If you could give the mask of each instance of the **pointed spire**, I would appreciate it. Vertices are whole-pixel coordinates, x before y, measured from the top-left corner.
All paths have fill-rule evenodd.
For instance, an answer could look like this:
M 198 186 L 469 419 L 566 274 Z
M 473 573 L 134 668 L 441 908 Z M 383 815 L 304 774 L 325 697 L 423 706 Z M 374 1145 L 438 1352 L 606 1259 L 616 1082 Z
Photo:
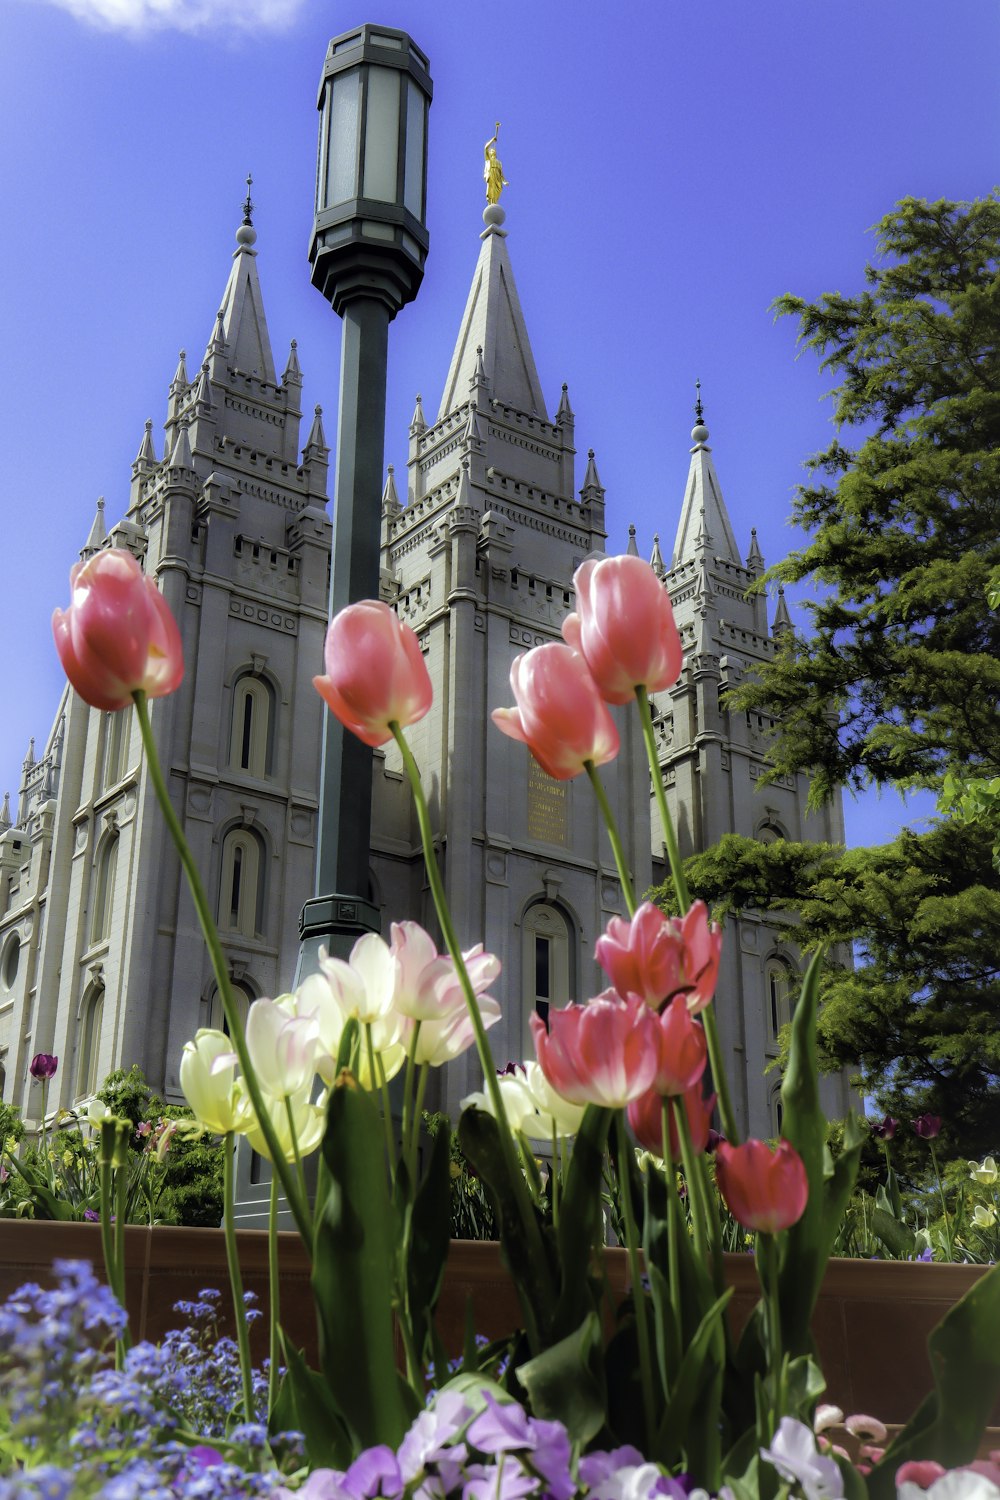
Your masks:
M 382 495 L 382 510 L 383 514 L 387 513 L 394 514 L 398 513 L 402 508 L 399 500 L 394 478 L 394 467 L 391 463 L 387 468 L 387 475 Z
M 35 764 L 35 740 L 33 736 L 29 739 L 29 744 L 25 758 L 23 762 L 23 770 L 28 772 Z
M 587 498 L 588 492 L 597 492 L 604 493 L 596 466 L 594 450 L 588 449 L 588 460 L 584 483 L 581 490 L 581 495 Z
M 556 415 L 556 425 L 561 426 L 572 424 L 575 419 L 568 397 L 568 384 L 562 383 L 561 395 Z
M 658 577 L 662 580 L 666 575 L 666 570 L 660 548 L 659 535 L 654 533 L 653 546 L 650 558 L 650 565 Z
M 752 527 L 751 532 L 751 541 L 746 560 L 746 566 L 749 571 L 757 573 L 764 570 L 764 560 L 758 544 L 756 527 Z
M 415 436 L 426 430 L 427 424 L 423 411 L 421 394 L 417 393 L 415 401 L 415 406 L 410 425 L 410 437 Z
M 439 421 L 464 403 L 471 388 L 487 385 L 492 397 L 516 410 L 549 420 L 514 279 L 504 234 L 497 224 L 488 223 L 458 334 L 437 415 Z M 488 213 L 503 213 L 495 205 Z
M 205 410 L 211 410 L 213 403 L 209 373 L 210 366 L 207 359 L 202 365 L 195 387 L 194 400 L 197 405 Z
M 188 424 L 186 420 L 179 425 L 178 432 L 170 458 L 169 463 L 169 469 L 184 469 L 190 471 L 195 470 L 188 432 Z
M 256 263 L 256 231 L 252 224 L 253 205 L 248 192 L 243 220 L 236 232 L 237 246 L 212 340 L 212 349 L 222 340 L 227 345 L 230 363 L 244 374 L 254 375 L 271 384 L 277 383 Z
M 463 436 L 463 440 L 467 445 L 481 448 L 483 441 L 483 437 L 475 404 L 470 404 L 468 421 Z
M 186 351 L 182 348 L 179 352 L 178 359 L 178 363 L 171 386 L 172 395 L 175 388 L 186 391 L 189 384 L 186 369 Z
M 778 585 L 778 598 L 772 630 L 772 634 L 776 636 L 784 632 L 793 630 L 793 623 L 785 599 L 783 584 Z
M 314 409 L 314 417 L 303 456 L 307 457 L 312 453 L 329 454 L 329 449 L 326 443 L 322 419 L 322 407 L 317 404 Z
M 636 526 L 630 522 L 629 527 L 629 538 L 626 553 L 630 556 L 639 556 L 638 548 L 636 538 Z
M 103 496 L 98 496 L 95 516 L 86 542 L 79 555 L 83 562 L 101 549 L 107 537 L 107 529 L 105 519 L 105 501 Z
M 301 384 L 302 378 L 297 352 L 297 339 L 291 339 L 289 354 L 285 369 L 282 375 L 282 384 L 286 386 L 290 383 Z
M 135 464 L 140 465 L 155 465 L 157 461 L 152 435 L 153 425 L 152 419 L 147 419 L 144 425 L 144 434 L 136 457 Z
M 7 790 L 4 794 L 3 804 L 0 810 L 0 832 L 4 832 L 12 826 L 12 821 L 10 805 L 10 794 Z
M 224 329 L 224 310 L 220 309 L 217 314 L 212 336 L 207 347 L 206 354 L 209 359 L 215 356 L 224 358 L 227 352 L 227 347 Z
M 696 550 L 710 542 L 721 559 L 742 566 L 741 559 L 708 444 L 709 432 L 703 421 L 704 413 L 699 386 L 696 407 L 697 422 L 691 432 L 692 445 L 688 477 L 672 555 L 672 568 L 692 559 Z
M 478 388 L 486 389 L 489 385 L 483 360 L 483 348 L 481 344 L 476 348 L 476 361 L 474 370 L 470 380 L 470 391 L 475 392 Z

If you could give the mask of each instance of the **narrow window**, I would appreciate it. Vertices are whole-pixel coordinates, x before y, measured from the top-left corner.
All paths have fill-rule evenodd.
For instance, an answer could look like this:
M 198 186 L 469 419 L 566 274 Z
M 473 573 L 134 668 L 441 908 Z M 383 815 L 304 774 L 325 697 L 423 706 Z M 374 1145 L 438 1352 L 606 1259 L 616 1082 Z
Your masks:
M 228 760 L 230 768 L 260 778 L 270 775 L 274 736 L 275 696 L 272 687 L 265 679 L 247 673 L 238 678 L 234 686 Z
M 257 835 L 248 829 L 236 829 L 227 834 L 223 844 L 222 852 L 219 909 L 220 923 L 225 930 L 239 933 L 252 938 L 256 936 L 262 923 L 263 909 L 261 878 L 263 867 L 262 846 Z
M 105 841 L 99 854 L 95 882 L 91 937 L 92 944 L 106 940 L 109 936 L 113 903 L 119 840 L 116 834 Z
M 103 985 L 92 990 L 84 1003 L 81 1017 L 80 1046 L 77 1073 L 77 1096 L 88 1096 L 95 1092 L 99 1083 L 99 1069 L 100 1039 L 103 1019 L 104 993 Z

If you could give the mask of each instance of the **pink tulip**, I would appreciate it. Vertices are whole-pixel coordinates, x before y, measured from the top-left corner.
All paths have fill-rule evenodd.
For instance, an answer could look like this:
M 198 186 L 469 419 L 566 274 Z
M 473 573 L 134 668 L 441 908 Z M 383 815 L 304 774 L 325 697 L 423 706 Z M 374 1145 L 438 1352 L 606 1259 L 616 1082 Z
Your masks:
M 53 635 L 64 671 L 77 693 L 90 705 L 102 710 L 117 710 L 128 705 L 134 692 L 142 690 L 149 698 L 171 694 L 181 683 L 184 668 L 181 641 L 176 621 L 153 580 L 144 575 L 133 555 L 123 549 L 108 549 L 71 568 L 71 603 L 66 611 L 57 609 L 52 616 Z
M 660 1037 L 659 1063 L 653 1085 L 662 1096 L 682 1095 L 702 1078 L 707 1059 L 707 1043 L 702 1025 L 692 1017 L 683 995 L 676 995 L 658 1018 Z
M 662 1108 L 664 1100 L 654 1087 L 629 1104 L 627 1112 L 629 1123 L 640 1145 L 659 1156 L 663 1156 L 662 1129 Z M 704 1098 L 700 1079 L 683 1094 L 683 1103 L 693 1150 L 700 1155 L 707 1147 L 717 1097 L 714 1093 Z M 677 1160 L 680 1155 L 680 1144 L 673 1106 L 668 1106 L 669 1133 L 672 1159 Z
M 314 686 L 340 722 L 367 745 L 377 747 L 392 738 L 391 723 L 404 727 L 420 720 L 430 708 L 433 694 L 430 679 L 415 633 L 382 601 L 365 601 L 346 607 L 337 614 L 328 628 L 324 650 L 326 675 L 313 677 Z
M 941 1464 L 933 1460 L 910 1460 L 901 1465 L 896 1471 L 895 1482 L 897 1488 L 907 1482 L 917 1485 L 922 1489 L 928 1489 L 935 1481 L 943 1476 L 946 1471 Z
M 659 1052 L 656 1018 L 638 997 L 620 998 L 604 995 L 585 1004 L 549 1010 L 549 1030 L 537 1014 L 531 1014 L 530 1024 L 539 1064 L 547 1081 L 558 1094 L 574 1104 L 594 1103 L 609 1108 L 622 1108 L 649 1088 L 655 1078 Z
M 723 938 L 718 924 L 709 924 L 707 906 L 696 900 L 683 918 L 669 918 L 647 901 L 640 906 L 631 922 L 617 916 L 610 919 L 606 933 L 595 942 L 595 955 L 620 995 L 637 994 L 656 1010 L 677 993 L 684 993 L 689 1011 L 695 1015 L 711 1001 L 716 986 Z
M 723 1140 L 717 1147 L 716 1166 L 718 1186 L 733 1216 L 746 1228 L 776 1233 L 797 1222 L 804 1211 L 808 1197 L 808 1180 L 803 1160 L 787 1140 L 781 1139 L 773 1153 L 764 1141 L 751 1139 L 736 1148 Z
M 526 744 L 545 772 L 557 780 L 567 780 L 579 775 L 589 761 L 598 766 L 614 758 L 619 748 L 619 735 L 581 655 L 560 643 L 549 643 L 516 658 L 510 670 L 510 680 L 517 707 L 493 710 L 492 720 L 503 733 Z
M 622 705 L 632 700 L 637 686 L 642 685 L 652 692 L 664 690 L 679 680 L 682 664 L 682 649 L 667 592 L 649 564 L 634 556 L 586 560 L 573 576 L 579 611 L 568 616 L 561 627 L 564 640 L 584 657 L 605 701 Z
M 456 967 L 448 955 L 439 955 L 432 939 L 415 921 L 392 923 L 390 951 L 398 963 L 398 975 L 393 1003 L 398 1014 L 423 1021 L 440 1020 L 466 1008 L 466 1001 Z M 483 952 L 483 945 L 479 944 L 462 955 L 475 994 L 480 995 L 500 976 L 501 964 L 497 956 Z

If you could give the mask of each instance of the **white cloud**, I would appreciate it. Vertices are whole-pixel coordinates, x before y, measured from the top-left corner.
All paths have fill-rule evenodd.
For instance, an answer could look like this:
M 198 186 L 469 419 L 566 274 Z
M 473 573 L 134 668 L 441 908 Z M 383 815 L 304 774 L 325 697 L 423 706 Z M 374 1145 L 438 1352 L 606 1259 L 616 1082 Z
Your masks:
M 173 29 L 188 32 L 225 28 L 278 30 L 292 25 L 306 0 L 48 0 L 81 21 L 103 29 L 124 31 L 139 34 L 156 30 Z

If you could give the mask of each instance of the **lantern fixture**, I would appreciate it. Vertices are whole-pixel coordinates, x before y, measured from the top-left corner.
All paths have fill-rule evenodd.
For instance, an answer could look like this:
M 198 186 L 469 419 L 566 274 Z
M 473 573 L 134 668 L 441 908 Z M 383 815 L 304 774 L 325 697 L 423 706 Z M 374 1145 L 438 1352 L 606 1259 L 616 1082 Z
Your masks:
M 367 24 L 330 40 L 317 101 L 320 117 L 315 223 L 309 251 L 313 283 L 339 314 L 356 297 L 380 299 L 390 308 L 390 317 L 415 297 L 422 280 L 429 239 L 425 225 L 426 197 L 427 117 L 433 90 L 427 58 L 404 31 Z

